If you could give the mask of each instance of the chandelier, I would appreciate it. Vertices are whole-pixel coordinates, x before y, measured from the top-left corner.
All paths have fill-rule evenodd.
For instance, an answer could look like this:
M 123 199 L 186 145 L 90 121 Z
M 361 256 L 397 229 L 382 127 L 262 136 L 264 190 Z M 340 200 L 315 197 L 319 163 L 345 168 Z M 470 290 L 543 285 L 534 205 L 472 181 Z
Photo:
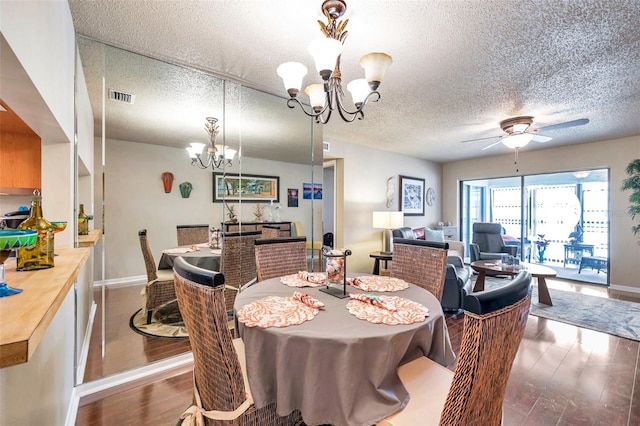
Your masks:
M 297 95 L 302 85 L 302 80 L 307 73 L 307 68 L 299 62 L 288 62 L 280 65 L 277 69 L 277 73 L 282 79 L 290 98 L 287 102 L 288 107 L 294 109 L 296 102 L 308 116 L 314 117 L 316 122 L 324 124 L 328 122 L 333 111 L 337 110 L 344 121 L 353 122 L 357 116 L 361 121 L 364 117 L 364 107 L 370 99 L 375 102 L 379 100 L 380 95 L 377 90 L 387 69 L 392 64 L 392 57 L 384 53 L 376 52 L 367 54 L 360 59 L 360 63 L 365 71 L 365 78 L 353 80 L 347 85 L 347 89 L 351 94 L 355 110 L 348 110 L 344 103 L 344 93 L 341 80 L 340 61 L 344 41 L 347 35 L 346 27 L 349 20 L 337 21 L 346 12 L 346 2 L 342 0 L 325 0 L 322 5 L 322 12 L 328 20 L 327 24 L 318 21 L 321 31 L 326 37 L 313 41 L 308 48 L 309 53 L 313 56 L 316 68 L 322 79 L 323 84 L 311 84 L 305 88 L 305 93 L 309 96 L 311 108 L 308 112 L 302 103 L 297 99 Z
M 186 149 L 191 160 L 191 165 L 195 165 L 202 169 L 207 169 L 210 165 L 212 169 L 219 168 L 226 166 L 232 166 L 232 161 L 235 157 L 236 151 L 223 144 L 216 144 L 216 137 L 219 132 L 219 127 L 217 123 L 218 119 L 211 117 L 206 117 L 205 130 L 209 137 L 209 144 L 193 142 Z M 204 146 L 207 145 L 206 156 L 204 160 L 202 154 Z

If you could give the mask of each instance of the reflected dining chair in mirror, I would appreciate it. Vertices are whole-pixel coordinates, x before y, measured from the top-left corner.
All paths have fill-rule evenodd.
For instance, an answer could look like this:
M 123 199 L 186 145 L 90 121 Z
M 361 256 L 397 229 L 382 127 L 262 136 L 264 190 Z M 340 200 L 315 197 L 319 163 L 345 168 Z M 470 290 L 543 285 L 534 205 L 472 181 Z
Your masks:
M 174 269 L 178 304 L 188 332 L 194 359 L 194 404 L 183 413 L 179 425 L 187 418 L 187 424 L 202 424 L 291 425 L 298 424 L 302 421 L 298 410 L 286 417 L 281 417 L 276 414 L 276 407 L 274 403 L 259 409 L 254 406 L 247 378 L 244 345 L 241 339 L 233 339 L 228 326 L 226 299 L 224 295 L 225 281 L 224 274 L 199 268 L 189 264 L 180 257 L 174 262 Z M 198 422 L 198 416 L 202 422 Z
M 255 241 L 255 262 L 258 282 L 276 277 L 293 274 L 307 270 L 306 253 L 306 237 L 290 237 L 288 238 L 260 239 Z
M 140 244 L 144 260 L 147 276 L 147 282 L 141 291 L 144 301 L 143 309 L 147 312 L 147 325 L 151 322 L 153 310 L 168 302 L 176 299 L 172 269 L 158 270 L 152 253 L 150 247 L 146 229 L 143 229 L 138 232 Z
M 524 333 L 530 307 L 532 285 L 530 272 L 522 271 L 510 282 L 498 288 L 467 295 L 465 299 L 465 316 L 458 362 L 454 373 L 424 356 L 399 367 L 398 373 L 411 398 L 406 407 L 378 424 L 378 426 L 449 425 L 502 425 L 502 407 L 509 374 Z
M 279 238 L 280 236 L 280 229 L 278 226 L 272 225 L 262 225 L 261 229 L 262 233 L 261 237 L 270 239 L 275 238 Z
M 197 225 L 176 225 L 177 235 L 177 242 L 178 246 L 192 245 L 195 244 L 205 243 L 209 242 L 209 225 L 205 224 L 201 224 Z
M 393 256 L 391 264 L 391 276 L 417 285 L 429 291 L 441 302 L 443 292 L 446 273 L 448 250 L 448 243 L 444 243 L 413 239 L 394 238 L 393 243 Z
M 262 231 L 245 231 L 243 232 L 237 232 L 223 233 L 223 238 L 221 272 L 224 274 L 226 282 L 224 295 L 226 302 L 227 311 L 232 313 L 236 295 L 246 287 L 256 282 L 256 268 L 254 248 L 254 242 L 262 237 Z

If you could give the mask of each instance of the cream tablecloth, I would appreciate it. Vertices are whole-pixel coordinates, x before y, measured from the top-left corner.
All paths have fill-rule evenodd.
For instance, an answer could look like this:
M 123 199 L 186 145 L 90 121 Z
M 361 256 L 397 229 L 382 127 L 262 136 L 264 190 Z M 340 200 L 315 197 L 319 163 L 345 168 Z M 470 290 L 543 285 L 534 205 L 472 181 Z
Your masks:
M 445 320 L 438 300 L 428 291 L 413 285 L 404 290 L 386 294 L 402 297 L 418 302 L 429 308 L 430 316 L 423 322 L 406 325 L 393 325 L 375 324 L 356 318 L 346 310 L 347 299 L 339 299 L 313 288 L 295 289 L 282 284 L 279 277 L 253 285 L 238 295 L 235 302 L 236 310 L 253 301 L 269 296 L 291 296 L 295 290 L 302 290 L 325 303 L 327 307 L 314 318 L 299 325 L 277 328 L 245 327 L 242 323 L 236 324 L 236 330 L 245 342 L 248 377 L 255 404 L 260 408 L 275 401 L 278 414 L 285 415 L 296 409 L 300 409 L 306 424 L 358 425 L 369 426 L 404 407 L 410 399 L 397 374 L 397 366 L 423 355 L 445 366 L 451 364 L 455 358 L 450 342 Z M 349 286 L 349 292 L 363 292 Z M 355 277 L 363 274 L 348 274 Z

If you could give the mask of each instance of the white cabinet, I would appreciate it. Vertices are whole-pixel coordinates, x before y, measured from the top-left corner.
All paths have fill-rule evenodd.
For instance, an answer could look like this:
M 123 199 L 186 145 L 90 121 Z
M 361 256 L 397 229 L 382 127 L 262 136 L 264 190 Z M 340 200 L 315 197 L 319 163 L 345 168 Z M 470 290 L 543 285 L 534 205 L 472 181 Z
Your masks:
M 443 231 L 443 232 L 445 240 L 452 240 L 459 241 L 457 227 L 455 226 L 443 226 L 439 228 Z

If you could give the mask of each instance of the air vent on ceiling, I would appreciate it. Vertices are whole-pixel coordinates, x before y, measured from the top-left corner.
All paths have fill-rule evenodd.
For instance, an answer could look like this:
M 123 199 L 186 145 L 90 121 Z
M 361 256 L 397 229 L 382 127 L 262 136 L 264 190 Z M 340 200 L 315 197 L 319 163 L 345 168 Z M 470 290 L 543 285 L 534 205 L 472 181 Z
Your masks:
M 330 150 L 330 143 L 325 141 L 323 141 L 323 151 L 329 152 Z
M 111 89 L 109 89 L 109 99 L 115 101 L 130 104 L 134 104 L 135 99 L 135 95 L 126 93 L 119 91 Z

